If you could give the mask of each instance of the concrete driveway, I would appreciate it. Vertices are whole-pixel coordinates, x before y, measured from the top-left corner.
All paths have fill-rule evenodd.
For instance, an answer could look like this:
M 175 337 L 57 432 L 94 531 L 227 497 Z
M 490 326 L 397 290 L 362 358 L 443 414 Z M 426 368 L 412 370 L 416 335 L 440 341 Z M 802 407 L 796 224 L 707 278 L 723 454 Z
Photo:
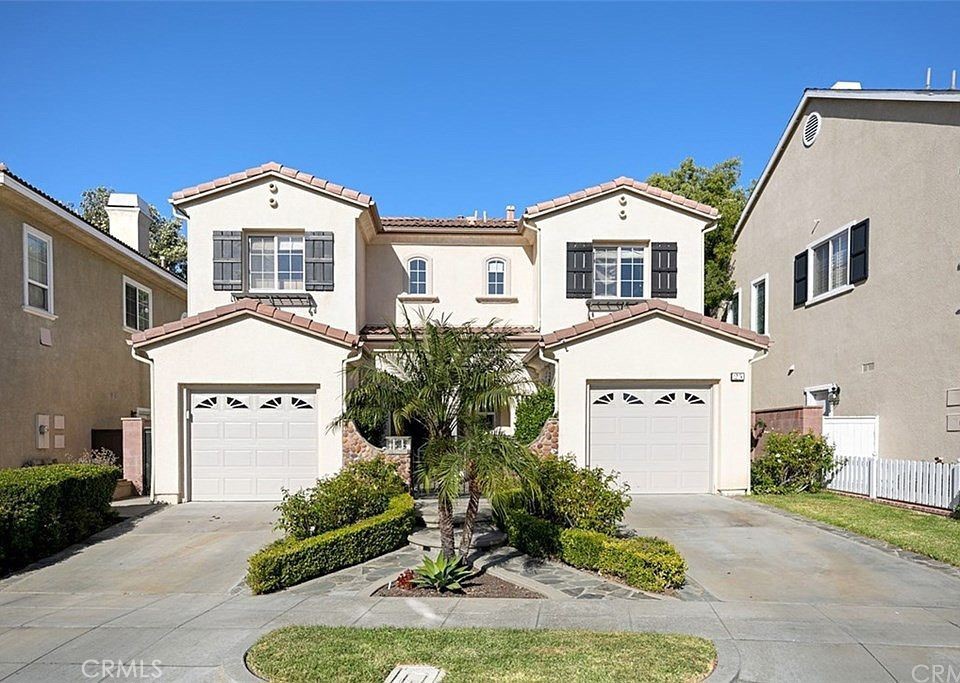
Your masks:
M 727 633 L 742 655 L 741 681 L 911 681 L 923 683 L 960 679 L 960 580 L 948 572 L 905 559 L 896 554 L 792 518 L 753 503 L 706 495 L 635 497 L 624 520 L 642 534 L 662 536 L 673 542 L 688 562 L 692 587 L 684 592 L 685 599 L 706 602 L 714 614 L 702 614 L 699 629 L 716 629 L 715 637 Z

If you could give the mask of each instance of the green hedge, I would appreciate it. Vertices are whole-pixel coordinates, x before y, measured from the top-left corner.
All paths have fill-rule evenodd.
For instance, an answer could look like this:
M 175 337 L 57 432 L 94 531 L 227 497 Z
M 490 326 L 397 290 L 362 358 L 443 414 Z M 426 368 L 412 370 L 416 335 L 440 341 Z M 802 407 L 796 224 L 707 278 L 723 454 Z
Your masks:
M 105 465 L 77 464 L 59 464 L 25 468 L 0 470 L 0 572 L 10 571 L 57 552 L 100 530 L 114 519 L 110 504 L 117 482 L 121 475 L 119 468 Z
M 555 391 L 550 385 L 540 385 L 535 393 L 522 397 L 517 405 L 515 413 L 515 428 L 514 435 L 521 443 L 529 444 L 536 440 L 545 423 L 555 413 Z
M 287 538 L 279 540 L 267 546 L 248 559 L 247 583 L 255 594 L 268 593 L 288 587 L 373 558 L 396 549 L 404 544 L 414 524 L 414 500 L 408 493 L 393 497 L 385 512 L 344 527 L 302 540 Z
M 558 525 L 517 509 L 504 512 L 504 527 L 511 545 L 531 556 L 541 558 L 547 557 L 556 558 L 574 567 L 596 571 L 619 578 L 629 585 L 644 590 L 661 592 L 665 590 L 682 586 L 685 581 L 686 563 L 669 541 L 658 538 L 644 537 L 620 539 L 598 532 L 580 529 L 563 529 Z

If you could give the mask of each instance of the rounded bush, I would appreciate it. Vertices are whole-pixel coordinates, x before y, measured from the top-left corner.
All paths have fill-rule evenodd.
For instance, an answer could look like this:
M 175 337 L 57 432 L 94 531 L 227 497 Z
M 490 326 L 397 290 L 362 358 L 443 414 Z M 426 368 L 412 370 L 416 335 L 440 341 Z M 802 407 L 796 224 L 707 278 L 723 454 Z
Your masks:
M 763 494 L 767 493 L 782 494 L 804 492 L 818 492 L 825 489 L 840 464 L 835 458 L 834 447 L 822 436 L 811 433 L 802 434 L 796 431 L 788 433 L 768 433 L 763 455 L 751 462 L 751 483 L 753 492 Z

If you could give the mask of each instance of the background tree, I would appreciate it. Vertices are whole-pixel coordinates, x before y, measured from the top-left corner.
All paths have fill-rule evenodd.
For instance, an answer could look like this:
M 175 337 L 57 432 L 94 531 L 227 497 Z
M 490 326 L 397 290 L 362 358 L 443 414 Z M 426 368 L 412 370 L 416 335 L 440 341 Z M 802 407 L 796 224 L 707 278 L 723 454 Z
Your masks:
M 150 252 L 148 256 L 154 262 L 178 276 L 187 279 L 187 251 L 186 240 L 181 229 L 182 225 L 179 219 L 163 216 L 152 203 L 149 207 L 151 221 L 149 247 Z M 110 195 L 114 190 L 104 185 L 82 191 L 79 206 L 73 208 L 89 223 L 103 232 L 109 234 L 109 223 L 106 207 Z
M 691 157 L 683 160 L 677 168 L 665 174 L 657 173 L 651 175 L 646 181 L 650 184 L 717 208 L 721 215 L 718 227 L 705 236 L 705 275 L 704 312 L 714 317 L 732 297 L 734 288 L 732 277 L 732 267 L 734 250 L 733 232 L 747 201 L 749 194 L 748 190 L 739 185 L 741 173 L 741 162 L 739 158 L 732 158 L 717 164 L 711 168 L 697 165 Z

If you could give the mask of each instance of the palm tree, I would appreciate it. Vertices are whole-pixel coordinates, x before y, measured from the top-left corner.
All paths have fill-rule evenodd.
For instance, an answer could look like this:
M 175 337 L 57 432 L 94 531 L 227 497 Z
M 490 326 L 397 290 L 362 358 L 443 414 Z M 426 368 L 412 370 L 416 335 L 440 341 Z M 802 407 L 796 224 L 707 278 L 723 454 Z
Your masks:
M 481 495 L 494 496 L 508 481 L 516 481 L 530 469 L 523 453 L 507 436 L 492 434 L 481 426 L 481 414 L 504 410 L 527 382 L 522 364 L 493 320 L 483 327 L 450 325 L 448 316 L 440 319 L 422 318 L 419 327 L 412 326 L 405 310 L 406 328 L 388 324 L 394 348 L 351 369 L 356 375 L 355 385 L 345 396 L 345 412 L 334 422 L 342 424 L 351 419 L 367 425 L 389 420 L 401 434 L 411 422 L 417 421 L 425 428 L 427 440 L 420 474 L 426 487 L 437 494 L 442 555 L 454 557 L 453 505 L 465 478 L 470 492 L 460 552 L 465 555 L 472 541 L 475 518 Z

